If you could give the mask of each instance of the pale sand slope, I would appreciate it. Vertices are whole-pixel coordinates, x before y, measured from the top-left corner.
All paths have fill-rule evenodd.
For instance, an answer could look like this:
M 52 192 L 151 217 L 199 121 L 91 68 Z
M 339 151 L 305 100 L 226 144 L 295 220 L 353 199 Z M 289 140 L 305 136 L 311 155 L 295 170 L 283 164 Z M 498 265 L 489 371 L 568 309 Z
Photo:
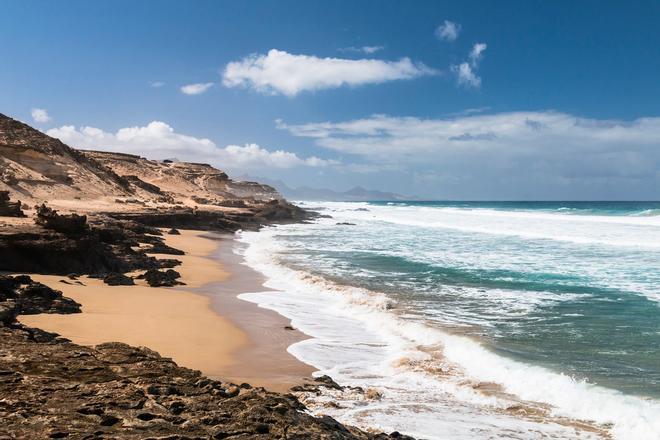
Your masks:
M 82 304 L 82 313 L 69 315 L 49 314 L 20 316 L 20 321 L 24 324 L 57 333 L 81 345 L 96 345 L 103 342 L 116 341 L 138 346 L 146 346 L 175 361 L 180 365 L 200 370 L 208 376 L 234 380 L 250 376 L 254 384 L 277 390 L 284 390 L 311 373 L 312 368 L 297 361 L 279 345 L 259 354 L 268 358 L 255 359 L 240 353 L 256 346 L 271 345 L 268 340 L 254 341 L 254 336 L 243 330 L 245 324 L 238 326 L 211 308 L 211 298 L 217 295 L 217 287 L 231 276 L 217 260 L 210 258 L 220 242 L 207 233 L 198 231 L 181 231 L 181 235 L 165 235 L 167 244 L 187 253 L 183 256 L 161 256 L 180 260 L 184 263 L 176 268 L 187 285 L 180 288 L 153 288 L 138 280 L 136 286 L 109 286 L 97 279 L 79 278 L 86 286 L 62 283 L 63 276 L 30 275 L 34 279 L 61 291 L 67 296 Z M 241 301 L 243 307 L 259 310 L 255 305 Z M 286 365 L 290 370 L 286 376 L 279 370 Z M 282 332 L 282 322 L 277 321 L 273 323 Z M 237 292 L 222 293 L 235 296 Z M 272 372 L 266 365 L 273 365 Z

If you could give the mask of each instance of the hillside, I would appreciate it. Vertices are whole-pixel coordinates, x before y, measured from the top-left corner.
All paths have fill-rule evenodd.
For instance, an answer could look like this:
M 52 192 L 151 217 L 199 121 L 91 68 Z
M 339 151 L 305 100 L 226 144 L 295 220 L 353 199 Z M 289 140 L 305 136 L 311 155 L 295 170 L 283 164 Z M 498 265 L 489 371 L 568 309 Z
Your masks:
M 253 182 L 234 181 L 223 172 L 205 164 L 153 160 L 129 154 L 77 150 L 21 122 L 0 114 L 0 191 L 8 191 L 12 197 L 30 205 L 45 202 L 64 210 L 105 211 L 120 211 L 183 206 L 215 210 L 219 207 L 242 207 L 283 198 L 273 187 Z
M 85 155 L 25 124 L 0 113 L 0 190 L 8 190 L 23 199 L 43 200 L 83 198 L 96 198 L 106 196 L 124 196 L 132 194 L 129 183 L 111 170 Z

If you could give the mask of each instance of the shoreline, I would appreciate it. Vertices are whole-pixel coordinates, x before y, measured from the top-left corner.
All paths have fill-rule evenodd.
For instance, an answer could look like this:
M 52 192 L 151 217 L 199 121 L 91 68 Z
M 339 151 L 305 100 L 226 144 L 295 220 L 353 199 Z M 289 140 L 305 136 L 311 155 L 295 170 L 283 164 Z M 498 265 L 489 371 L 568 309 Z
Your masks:
M 292 386 L 303 384 L 305 379 L 310 377 L 317 369 L 299 360 L 288 351 L 288 346 L 311 337 L 292 327 L 291 320 L 275 311 L 261 307 L 251 302 L 240 299 L 238 295 L 249 292 L 264 292 L 272 290 L 262 286 L 266 279 L 263 275 L 246 265 L 243 258 L 234 252 L 234 248 L 238 243 L 234 235 L 224 234 L 213 234 L 213 238 L 221 243 L 209 257 L 231 269 L 227 278 L 221 282 L 215 282 L 205 286 L 203 294 L 210 297 L 212 309 L 243 331 L 247 336 L 247 342 L 234 355 L 234 363 L 227 368 L 226 375 L 236 382 L 246 382 L 256 386 L 261 386 L 281 392 L 288 392 Z M 254 362 L 260 360 L 268 362 Z
M 233 236 L 202 231 L 181 230 L 181 235 L 164 235 L 166 244 L 187 253 L 176 257 L 183 263 L 176 267 L 186 285 L 172 288 L 150 287 L 140 280 L 136 280 L 136 286 L 107 286 L 102 280 L 80 277 L 81 286 L 58 275 L 31 275 L 35 280 L 45 284 L 82 304 L 82 313 L 66 315 L 55 314 L 21 315 L 18 319 L 23 324 L 56 333 L 81 345 L 93 346 L 106 342 L 122 342 L 132 345 L 147 347 L 171 358 L 181 366 L 199 370 L 207 376 L 239 383 L 245 382 L 279 392 L 286 392 L 291 386 L 298 385 L 315 370 L 310 366 L 299 361 L 285 350 L 289 345 L 305 337 L 302 333 L 284 329 L 290 321 L 278 314 L 237 298 L 240 293 L 265 290 L 257 279 L 258 274 L 240 263 L 240 258 L 232 253 Z M 160 258 L 172 255 L 149 254 Z

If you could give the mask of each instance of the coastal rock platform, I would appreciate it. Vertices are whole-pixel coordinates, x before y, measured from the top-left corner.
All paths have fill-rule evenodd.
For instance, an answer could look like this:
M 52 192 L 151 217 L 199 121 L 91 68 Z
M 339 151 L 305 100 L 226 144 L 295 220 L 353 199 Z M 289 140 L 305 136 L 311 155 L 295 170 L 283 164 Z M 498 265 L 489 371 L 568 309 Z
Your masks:
M 144 347 L 138 348 L 121 343 L 106 343 L 91 347 L 80 346 L 54 334 L 21 325 L 13 319 L 14 313 L 9 313 L 0 324 L 0 439 L 74 438 L 79 439 L 110 438 L 135 439 L 260 439 L 371 439 L 408 438 L 398 434 L 373 434 L 343 425 L 329 417 L 313 417 L 305 412 L 305 407 L 292 394 L 278 394 L 244 384 L 238 385 L 206 378 L 198 371 L 180 367 L 172 360 Z M 23 277 L 2 277 L 3 300 L 26 313 L 75 313 L 80 310 L 75 303 L 53 290 L 38 291 L 39 284 Z

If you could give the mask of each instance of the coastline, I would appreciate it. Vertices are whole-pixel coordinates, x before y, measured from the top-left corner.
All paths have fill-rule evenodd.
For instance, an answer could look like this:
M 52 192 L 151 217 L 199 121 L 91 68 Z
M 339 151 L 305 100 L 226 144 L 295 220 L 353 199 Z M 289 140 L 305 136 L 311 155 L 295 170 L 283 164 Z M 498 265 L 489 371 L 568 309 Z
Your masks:
M 181 366 L 199 370 L 208 377 L 261 386 L 274 391 L 285 392 L 292 386 L 300 383 L 315 370 L 311 367 L 299 361 L 286 351 L 287 346 L 305 337 L 302 333 L 284 329 L 290 322 L 278 314 L 237 298 L 238 294 L 249 291 L 264 291 L 257 273 L 252 273 L 232 251 L 232 236 L 202 231 L 181 230 L 181 235 L 164 235 L 167 246 L 183 250 L 187 254 L 175 257 L 183 262 L 176 268 L 186 285 L 174 288 L 150 287 L 140 280 L 136 280 L 136 286 L 109 286 L 99 279 L 80 277 L 81 286 L 58 275 L 31 275 L 34 280 L 41 282 L 82 304 L 82 313 L 66 315 L 55 314 L 23 315 L 18 318 L 21 323 L 59 334 L 77 344 L 91 346 L 112 341 L 147 347 L 171 358 Z M 157 257 L 172 257 L 168 255 L 151 254 Z
M 241 330 L 247 335 L 247 342 L 234 353 L 234 362 L 226 368 L 224 374 L 235 382 L 247 382 L 256 386 L 261 386 L 280 392 L 288 392 L 292 386 L 299 385 L 316 371 L 314 367 L 302 362 L 288 352 L 288 347 L 297 342 L 309 338 L 309 336 L 292 327 L 290 319 L 277 312 L 238 298 L 240 294 L 251 292 L 263 292 L 271 290 L 262 285 L 267 280 L 263 275 L 246 265 L 243 258 L 234 252 L 234 247 L 239 245 L 235 236 L 227 234 L 213 234 L 213 238 L 221 244 L 208 256 L 229 269 L 229 275 L 221 282 L 214 282 L 205 286 L 202 293 L 211 299 L 211 308 Z

